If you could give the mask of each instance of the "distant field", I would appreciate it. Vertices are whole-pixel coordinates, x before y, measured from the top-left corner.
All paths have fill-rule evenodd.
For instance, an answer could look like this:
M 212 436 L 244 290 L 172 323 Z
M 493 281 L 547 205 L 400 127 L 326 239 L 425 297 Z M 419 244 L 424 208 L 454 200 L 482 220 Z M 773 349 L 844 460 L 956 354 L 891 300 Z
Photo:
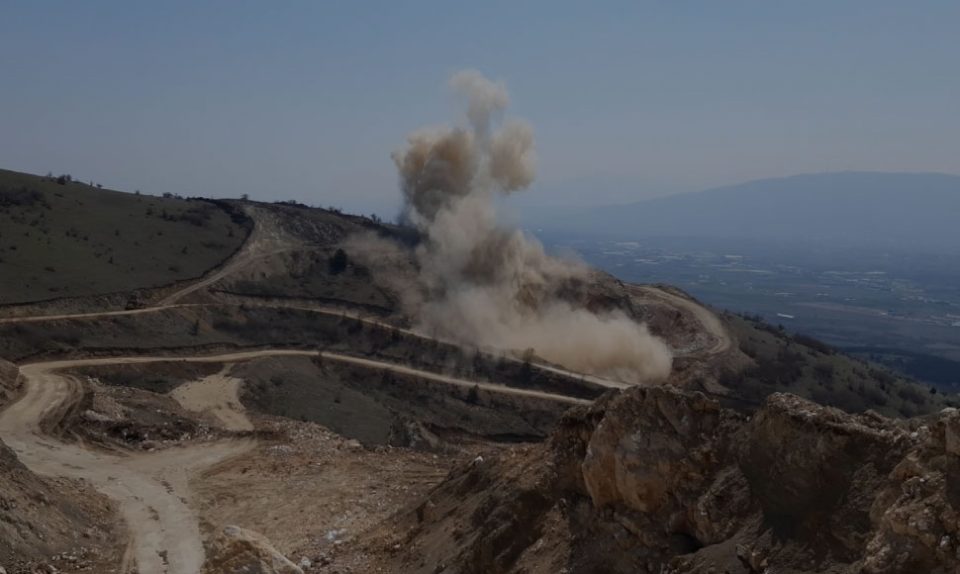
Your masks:
M 103 189 L 63 178 L 43 177 L 0 169 L 0 305 L 127 291 L 159 286 L 180 280 L 198 277 L 230 256 L 243 243 L 248 231 L 241 216 L 232 216 L 213 203 L 175 198 L 148 196 Z
M 577 251 L 589 262 L 631 282 L 664 282 L 679 286 L 715 308 L 758 315 L 771 324 L 782 324 L 789 332 L 809 334 L 832 345 L 880 363 L 951 393 L 960 388 L 960 265 L 960 257 L 929 254 L 901 254 L 872 251 L 807 252 L 781 245 L 748 244 L 694 239 L 620 241 L 552 238 L 551 247 Z

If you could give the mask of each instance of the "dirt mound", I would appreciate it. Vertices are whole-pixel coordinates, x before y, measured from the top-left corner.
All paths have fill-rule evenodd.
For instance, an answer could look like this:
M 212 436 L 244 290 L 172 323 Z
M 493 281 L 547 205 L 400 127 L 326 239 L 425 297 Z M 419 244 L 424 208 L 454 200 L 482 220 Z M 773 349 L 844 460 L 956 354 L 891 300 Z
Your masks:
M 365 551 L 406 572 L 648 572 L 687 573 L 817 572 L 891 574 L 956 572 L 960 561 L 960 490 L 960 412 L 950 409 L 926 420 L 896 421 L 873 414 L 851 415 L 786 394 L 773 394 L 752 418 L 727 410 L 702 395 L 669 388 L 636 388 L 570 412 L 548 445 L 519 449 L 493 460 L 478 460 L 457 472 L 391 526 L 397 530 L 372 539 Z
M 171 397 L 134 388 L 110 387 L 88 380 L 83 383 L 84 393 L 76 407 L 72 409 L 62 425 L 71 435 L 75 435 L 85 442 L 113 448 L 130 448 L 148 450 L 180 445 L 187 441 L 206 441 L 223 436 L 216 429 L 214 420 L 207 421 L 202 417 L 190 413 Z

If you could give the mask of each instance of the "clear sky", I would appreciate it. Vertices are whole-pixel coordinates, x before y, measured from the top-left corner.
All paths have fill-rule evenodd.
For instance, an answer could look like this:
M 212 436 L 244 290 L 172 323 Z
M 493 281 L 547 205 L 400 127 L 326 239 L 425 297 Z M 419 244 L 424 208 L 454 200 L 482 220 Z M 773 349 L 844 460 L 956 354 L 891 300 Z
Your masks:
M 453 119 L 454 106 L 446 90 L 446 77 L 462 68 L 475 68 L 508 84 L 515 114 L 532 122 L 537 136 L 539 179 L 528 201 L 561 202 L 617 202 L 771 176 L 839 170 L 934 171 L 960 173 L 960 1 L 838 1 L 486 2 L 59 2 L 7 0 L 0 10 L 0 167 L 33 172 L 64 172 L 119 189 L 292 200 L 388 213 L 398 194 L 390 154 L 412 129 Z

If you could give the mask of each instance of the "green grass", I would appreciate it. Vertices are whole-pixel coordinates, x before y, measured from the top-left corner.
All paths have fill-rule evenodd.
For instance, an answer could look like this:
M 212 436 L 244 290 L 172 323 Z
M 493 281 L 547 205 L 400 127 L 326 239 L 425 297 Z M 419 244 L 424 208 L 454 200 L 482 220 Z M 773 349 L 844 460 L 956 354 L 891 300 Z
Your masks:
M 80 183 L 4 170 L 0 170 L 0 304 L 24 303 L 59 298 L 122 292 L 159 286 L 180 280 L 198 277 L 230 256 L 242 243 L 248 233 L 241 218 L 210 202 L 150 196 L 108 190 Z
M 720 381 L 737 395 L 749 401 L 759 401 L 773 392 L 789 392 L 850 412 L 873 410 L 888 416 L 908 417 L 936 412 L 948 406 L 960 406 L 960 398 L 936 392 L 931 392 L 931 388 L 894 373 L 883 367 L 845 355 L 807 337 L 790 334 L 771 325 L 727 313 L 723 317 L 739 342 L 740 349 L 754 360 L 755 365 L 740 373 L 726 373 Z

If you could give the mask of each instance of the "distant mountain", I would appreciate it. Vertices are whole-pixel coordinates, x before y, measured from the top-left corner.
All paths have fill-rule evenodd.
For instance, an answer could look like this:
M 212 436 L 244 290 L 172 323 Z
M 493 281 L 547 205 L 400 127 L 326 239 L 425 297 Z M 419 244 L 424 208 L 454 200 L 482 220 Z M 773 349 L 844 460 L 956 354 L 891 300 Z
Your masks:
M 839 172 L 760 180 L 698 192 L 658 198 L 632 204 L 552 211 L 548 217 L 528 213 L 525 219 L 528 225 L 552 232 L 626 238 L 675 237 L 717 238 L 796 243 L 832 244 L 841 247 L 871 247 L 891 250 L 948 253 L 960 253 L 960 176 L 929 173 Z

